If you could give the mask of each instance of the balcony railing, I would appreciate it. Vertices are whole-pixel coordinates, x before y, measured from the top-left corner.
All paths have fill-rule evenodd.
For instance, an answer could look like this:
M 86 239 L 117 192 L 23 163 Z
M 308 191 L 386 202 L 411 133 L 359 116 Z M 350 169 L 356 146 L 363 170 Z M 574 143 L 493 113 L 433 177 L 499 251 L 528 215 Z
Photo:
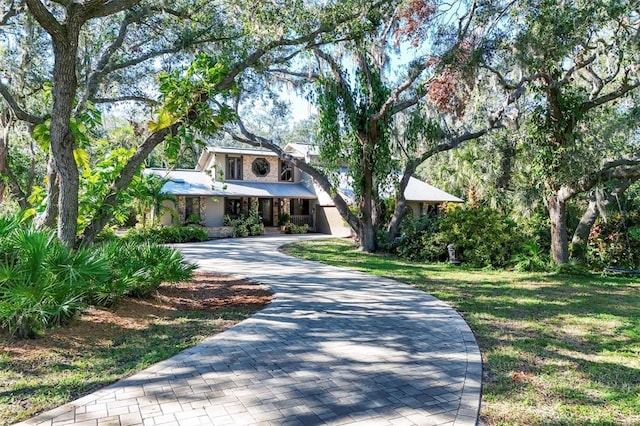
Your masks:
M 298 226 L 302 226 L 302 225 L 306 224 L 311 227 L 312 225 L 311 215 L 291 215 L 290 218 L 290 222 Z

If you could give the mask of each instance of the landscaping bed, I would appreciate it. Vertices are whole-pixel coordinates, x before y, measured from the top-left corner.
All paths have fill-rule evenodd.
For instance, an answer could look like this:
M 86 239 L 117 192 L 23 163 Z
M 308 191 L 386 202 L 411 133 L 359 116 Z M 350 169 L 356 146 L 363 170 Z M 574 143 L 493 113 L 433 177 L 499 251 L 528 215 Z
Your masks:
M 246 318 L 269 303 L 273 297 L 267 288 L 247 281 L 208 273 L 197 273 L 187 282 L 160 286 L 156 295 L 150 299 L 125 298 L 112 308 L 90 308 L 66 326 L 48 331 L 45 336 L 34 339 L 18 339 L 6 333 L 0 334 L 0 426 L 28 418 L 40 412 L 63 404 L 143 369 L 197 343 L 207 337 L 220 332 Z

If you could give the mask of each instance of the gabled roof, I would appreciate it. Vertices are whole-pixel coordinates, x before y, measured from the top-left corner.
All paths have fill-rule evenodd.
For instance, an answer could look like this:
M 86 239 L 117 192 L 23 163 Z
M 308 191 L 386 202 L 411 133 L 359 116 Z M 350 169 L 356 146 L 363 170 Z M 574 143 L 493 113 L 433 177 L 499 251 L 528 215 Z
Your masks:
M 288 143 L 284 148 L 286 152 L 293 153 L 297 153 L 305 157 L 310 156 L 319 156 L 319 150 L 317 146 L 307 144 L 293 143 Z
M 407 201 L 416 201 L 439 202 L 451 202 L 462 203 L 463 200 L 437 188 L 411 176 L 405 192 L 405 197 Z
M 214 181 L 206 172 L 191 170 L 173 170 L 149 168 L 144 170 L 143 174 L 153 174 L 169 181 L 162 188 L 164 193 L 176 195 L 199 196 L 254 197 L 302 198 L 313 199 L 317 196 L 302 184 L 281 182 L 276 183 L 266 182 L 228 181 L 224 182 Z

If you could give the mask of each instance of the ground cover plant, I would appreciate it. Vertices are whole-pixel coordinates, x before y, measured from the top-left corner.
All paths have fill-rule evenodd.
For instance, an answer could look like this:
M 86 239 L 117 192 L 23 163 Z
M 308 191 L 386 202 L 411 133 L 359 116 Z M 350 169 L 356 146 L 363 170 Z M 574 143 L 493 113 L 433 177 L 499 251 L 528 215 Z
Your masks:
M 44 410 L 58 406 L 136 372 L 154 363 L 167 358 L 213 334 L 217 333 L 244 319 L 270 301 L 271 295 L 267 289 L 256 284 L 228 277 L 198 273 L 188 281 L 170 285 L 161 284 L 155 297 L 149 299 L 125 298 L 111 308 L 90 308 L 64 327 L 48 331 L 45 337 L 34 339 L 18 339 L 7 332 L 0 331 L 0 425 L 7 425 L 30 417 Z
M 413 285 L 449 303 L 462 314 L 475 333 L 482 352 L 484 369 L 481 418 L 487 425 L 640 425 L 640 291 L 640 280 L 597 275 L 575 275 L 544 273 L 521 273 L 491 270 L 475 270 L 441 263 L 427 264 L 405 261 L 386 255 L 370 255 L 357 250 L 351 240 L 304 241 L 284 248 L 289 254 L 391 278 Z

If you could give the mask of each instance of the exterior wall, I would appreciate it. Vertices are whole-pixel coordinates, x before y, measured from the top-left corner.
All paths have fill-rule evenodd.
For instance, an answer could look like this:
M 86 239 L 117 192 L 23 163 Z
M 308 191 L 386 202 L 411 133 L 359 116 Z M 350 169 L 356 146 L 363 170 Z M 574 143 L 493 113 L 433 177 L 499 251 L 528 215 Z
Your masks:
M 161 217 L 158 223 L 162 226 L 171 226 L 173 221 L 173 216 L 169 213 L 164 213 Z M 171 208 L 174 212 L 176 211 L 176 207 L 174 202 L 169 200 L 166 200 L 162 202 L 163 207 Z
M 316 214 L 316 219 L 315 223 L 317 232 L 344 237 L 351 236 L 352 232 L 351 228 L 346 224 L 337 210 L 337 208 L 333 206 L 320 206 L 318 204 L 315 208 Z
M 223 226 L 224 206 L 224 197 L 204 197 L 201 201 L 201 206 L 205 205 L 204 206 L 205 214 L 205 218 L 204 227 L 219 227 Z
M 406 205 L 410 208 L 414 218 L 419 218 L 423 213 L 424 209 L 423 205 L 425 204 L 423 202 L 413 201 L 408 201 Z
M 242 177 L 244 181 L 267 182 L 281 182 L 279 179 L 279 158 L 271 156 L 251 155 L 242 155 Z M 211 160 L 205 169 L 206 170 L 211 170 L 213 178 L 217 180 L 223 175 L 226 180 L 226 159 L 228 154 L 223 154 L 217 153 Z M 270 168 L 269 173 L 265 176 L 261 177 L 254 174 L 251 166 L 256 158 L 264 158 L 269 164 Z M 294 170 L 294 180 L 296 176 L 297 170 Z

